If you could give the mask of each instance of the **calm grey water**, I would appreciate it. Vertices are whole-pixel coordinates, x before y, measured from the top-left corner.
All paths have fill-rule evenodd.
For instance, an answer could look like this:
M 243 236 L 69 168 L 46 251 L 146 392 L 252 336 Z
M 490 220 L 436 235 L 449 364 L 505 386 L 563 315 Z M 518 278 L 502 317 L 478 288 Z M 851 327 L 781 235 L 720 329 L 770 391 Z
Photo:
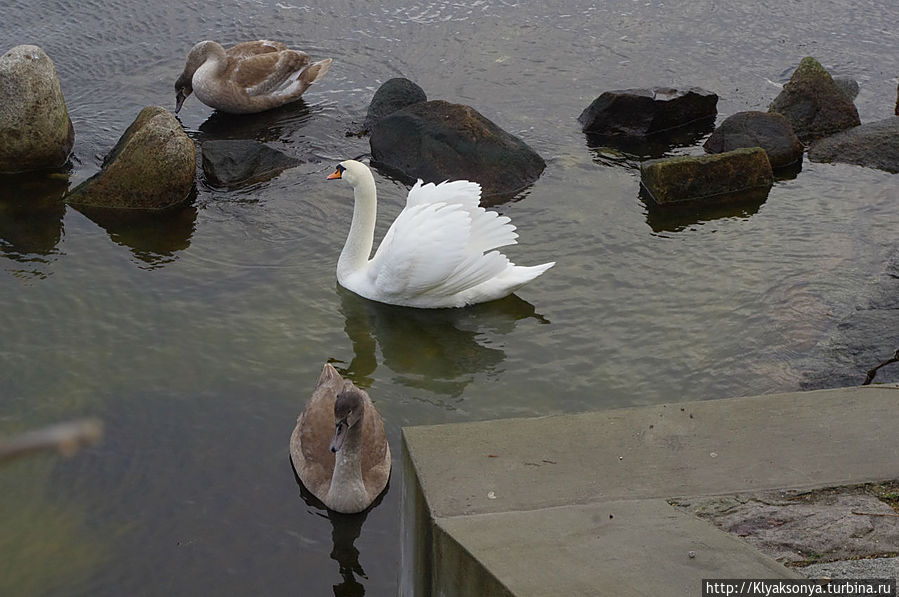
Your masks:
M 854 2 L 851 12 L 839 1 L 607 1 L 371 3 L 276 0 L 162 3 L 132 1 L 5 0 L 0 21 L 0 52 L 20 43 L 39 43 L 55 62 L 76 131 L 72 185 L 96 172 L 105 154 L 144 105 L 174 106 L 173 83 L 193 42 L 208 38 L 228 43 L 261 38 L 281 40 L 335 62 L 326 78 L 291 109 L 255 118 L 222 120 L 192 97 L 180 117 L 194 138 L 258 138 L 305 162 L 272 181 L 229 193 L 199 183 L 193 205 L 165 221 L 97 222 L 51 198 L 34 208 L 0 185 L 0 436 L 83 415 L 99 415 L 108 429 L 103 443 L 71 460 L 37 458 L 0 469 L 0 595 L 328 595 L 393 595 L 397 585 L 401 475 L 395 469 L 389 492 L 366 517 L 333 517 L 302 496 L 287 456 L 288 436 L 324 362 L 330 359 L 370 391 L 387 424 L 395 461 L 400 462 L 400 426 L 579 411 L 860 383 L 866 370 L 897 349 L 899 189 L 895 175 L 857 167 L 806 163 L 799 176 L 778 182 L 763 205 L 663 222 L 651 217 L 638 197 L 637 162 L 588 146 L 574 119 L 604 90 L 651 85 L 700 86 L 720 94 L 719 114 L 766 108 L 803 56 L 814 55 L 832 72 L 859 80 L 857 104 L 863 123 L 892 115 L 899 69 L 899 6 L 892 0 Z M 459 311 L 418 311 L 374 305 L 337 288 L 334 272 L 353 209 L 349 187 L 323 180 L 336 161 L 366 153 L 367 139 L 345 135 L 359 127 L 374 89 L 393 76 L 407 76 L 434 98 L 469 104 L 534 147 L 549 163 L 540 181 L 513 201 L 497 207 L 519 226 L 520 244 L 507 252 L 521 265 L 557 260 L 555 268 L 508 300 Z M 381 234 L 400 208 L 407 188 L 378 174 Z M 899 372 L 885 369 L 879 379 L 897 380 Z

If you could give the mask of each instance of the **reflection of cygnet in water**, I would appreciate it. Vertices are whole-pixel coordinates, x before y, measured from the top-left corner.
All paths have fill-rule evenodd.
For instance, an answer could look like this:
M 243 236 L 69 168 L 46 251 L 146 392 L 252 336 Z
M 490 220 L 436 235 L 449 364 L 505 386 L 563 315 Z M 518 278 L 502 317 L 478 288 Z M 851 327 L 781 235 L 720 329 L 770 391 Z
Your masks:
M 535 313 L 533 305 L 515 296 L 463 309 L 424 310 L 388 305 L 365 299 L 337 285 L 341 311 L 345 318 L 345 330 L 352 343 L 354 357 L 343 372 L 364 386 L 368 386 L 379 361 L 376 349 L 380 348 L 382 362 L 399 376 L 395 381 L 410 387 L 429 389 L 450 396 L 459 396 L 477 373 L 494 370 L 506 357 L 502 349 L 488 346 L 484 335 L 486 331 L 501 334 L 512 332 L 518 320 L 533 317 L 544 323 L 543 318 Z
M 315 389 L 298 421 L 290 441 L 290 454 L 296 472 L 305 487 L 330 509 L 343 513 L 356 513 L 367 509 L 387 485 L 391 467 L 391 456 L 382 419 L 365 391 L 358 388 L 350 381 L 345 381 L 330 364 L 325 364 Z

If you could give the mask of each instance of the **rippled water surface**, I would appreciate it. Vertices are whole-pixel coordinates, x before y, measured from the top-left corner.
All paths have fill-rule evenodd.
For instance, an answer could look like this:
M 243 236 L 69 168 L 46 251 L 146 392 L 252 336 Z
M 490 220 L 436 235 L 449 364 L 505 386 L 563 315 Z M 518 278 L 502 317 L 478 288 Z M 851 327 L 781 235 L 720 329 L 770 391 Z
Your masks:
M 402 477 L 397 466 L 383 501 L 364 518 L 331 516 L 301 494 L 287 456 L 289 434 L 324 362 L 331 360 L 372 395 L 387 424 L 395 462 L 399 462 L 401 426 L 569 412 L 860 383 L 864 370 L 893 353 L 899 336 L 899 184 L 893 175 L 857 167 L 806 163 L 798 176 L 778 181 L 763 205 L 669 220 L 650 215 L 639 198 L 636 163 L 607 150 L 589 148 L 575 121 L 581 110 L 604 90 L 654 85 L 699 86 L 719 93 L 719 119 L 744 109 L 765 109 L 803 56 L 814 55 L 834 74 L 854 77 L 862 88 L 856 102 L 863 123 L 891 117 L 896 96 L 899 6 L 892 0 L 844 2 L 610 1 L 371 3 L 273 1 L 153 3 L 132 1 L 13 0 L 2 7 L 0 51 L 24 42 L 40 44 L 56 64 L 76 132 L 72 186 L 96 172 L 103 157 L 144 105 L 174 105 L 173 83 L 193 42 L 273 38 L 335 61 L 326 78 L 289 109 L 246 119 L 221 118 L 192 97 L 179 117 L 194 139 L 251 137 L 303 161 L 273 180 L 236 191 L 215 190 L 201 179 L 191 206 L 167 218 L 120 222 L 99 221 L 59 203 L 66 181 L 37 190 L 29 200 L 0 185 L 0 436 L 84 415 L 100 416 L 107 426 L 103 443 L 69 460 L 37 458 L 0 468 L 0 595 L 327 595 L 396 594 Z M 412 78 L 433 98 L 469 104 L 537 150 L 549 164 L 537 184 L 498 208 L 519 226 L 520 244 L 507 252 L 520 265 L 556 260 L 559 265 L 509 299 L 464 310 L 416 311 L 373 304 L 337 288 L 334 269 L 351 218 L 351 189 L 323 180 L 338 160 L 367 153 L 368 140 L 355 136 L 375 88 L 394 75 Z M 381 199 L 380 232 L 403 205 L 406 187 L 376 173 Z M 885 368 L 878 379 L 897 380 L 899 373 Z M 700 153 L 698 143 L 675 152 Z

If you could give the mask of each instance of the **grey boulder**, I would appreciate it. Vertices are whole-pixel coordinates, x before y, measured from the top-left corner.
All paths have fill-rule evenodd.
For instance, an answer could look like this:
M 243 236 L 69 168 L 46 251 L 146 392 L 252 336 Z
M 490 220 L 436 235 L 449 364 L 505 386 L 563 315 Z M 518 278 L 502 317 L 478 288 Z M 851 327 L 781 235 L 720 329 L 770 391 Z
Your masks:
M 853 164 L 879 169 L 892 173 L 899 173 L 899 115 L 887 119 L 858 126 L 815 142 L 809 147 L 809 160 L 816 162 L 835 162 Z
M 709 153 L 720 153 L 748 147 L 762 147 L 766 152 L 772 168 L 780 168 L 792 165 L 802 160 L 804 147 L 795 134 L 788 120 L 782 114 L 751 111 L 737 113 L 725 119 L 715 130 L 702 147 Z
M 13 173 L 61 167 L 65 164 L 74 144 L 74 132 L 53 62 L 40 47 L 32 45 L 20 45 L 11 49 L 0 58 L 0 172 Z

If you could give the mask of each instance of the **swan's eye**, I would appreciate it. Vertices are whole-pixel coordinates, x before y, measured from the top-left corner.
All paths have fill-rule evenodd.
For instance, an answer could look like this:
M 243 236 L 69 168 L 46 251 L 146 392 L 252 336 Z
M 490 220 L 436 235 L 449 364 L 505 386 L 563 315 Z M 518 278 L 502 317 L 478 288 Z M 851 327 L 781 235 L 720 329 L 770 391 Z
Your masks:
M 342 174 L 346 169 L 346 168 L 339 164 L 336 167 L 337 172 L 341 173 Z

